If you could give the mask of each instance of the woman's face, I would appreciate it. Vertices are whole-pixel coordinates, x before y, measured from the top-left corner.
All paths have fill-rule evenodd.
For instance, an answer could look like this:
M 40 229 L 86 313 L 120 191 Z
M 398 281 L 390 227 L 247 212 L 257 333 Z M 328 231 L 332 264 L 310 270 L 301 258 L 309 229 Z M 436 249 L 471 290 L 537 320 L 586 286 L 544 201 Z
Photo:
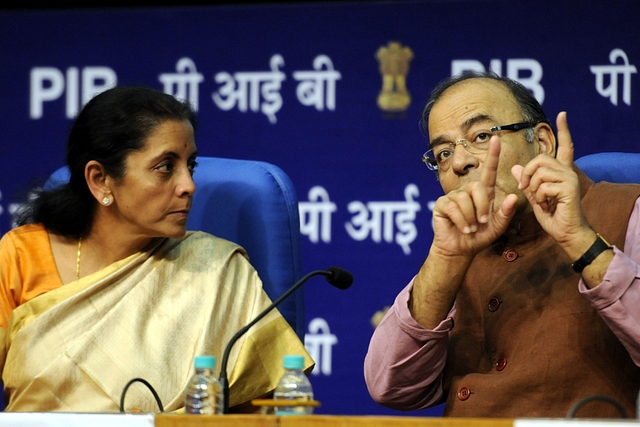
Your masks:
M 114 201 L 110 207 L 115 215 L 117 227 L 125 227 L 117 231 L 128 233 L 130 237 L 165 237 L 180 238 L 185 234 L 187 218 L 192 202 L 192 198 L 196 188 L 192 176 L 196 161 L 197 151 L 194 139 L 194 129 L 188 121 L 168 120 L 159 125 L 145 141 L 145 145 L 141 150 L 130 153 L 125 161 L 125 174 L 123 178 L 114 182 L 111 188 Z

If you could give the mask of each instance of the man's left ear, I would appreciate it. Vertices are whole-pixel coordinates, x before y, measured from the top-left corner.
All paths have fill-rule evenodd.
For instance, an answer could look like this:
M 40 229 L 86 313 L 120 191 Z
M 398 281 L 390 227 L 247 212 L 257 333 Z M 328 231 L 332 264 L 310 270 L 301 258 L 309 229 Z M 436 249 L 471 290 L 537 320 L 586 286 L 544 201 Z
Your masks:
M 535 129 L 535 139 L 537 143 L 538 154 L 547 154 L 555 158 L 557 146 L 557 141 L 553 130 L 549 124 L 545 123 L 539 123 Z

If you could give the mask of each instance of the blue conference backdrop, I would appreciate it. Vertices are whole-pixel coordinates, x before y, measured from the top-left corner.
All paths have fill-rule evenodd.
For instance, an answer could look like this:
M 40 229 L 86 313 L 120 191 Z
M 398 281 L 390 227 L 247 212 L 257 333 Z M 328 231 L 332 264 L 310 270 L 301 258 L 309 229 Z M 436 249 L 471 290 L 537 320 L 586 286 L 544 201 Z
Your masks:
M 551 119 L 566 109 L 578 156 L 601 151 L 637 151 L 640 96 L 639 3 L 635 0 L 583 1 L 469 1 L 345 2 L 161 8 L 0 12 L 0 233 L 12 228 L 12 216 L 26 190 L 41 183 L 64 162 L 65 140 L 73 117 L 89 98 L 113 85 L 147 85 L 190 101 L 197 108 L 200 122 L 197 143 L 200 155 L 260 160 L 279 165 L 292 179 L 300 202 L 303 261 L 305 272 L 339 265 L 353 272 L 354 284 L 348 291 L 337 291 L 319 280 L 305 284 L 307 323 L 306 344 L 318 363 L 311 377 L 320 406 L 317 413 L 439 415 L 441 408 L 405 413 L 382 408 L 371 400 L 364 384 L 362 364 L 376 320 L 421 266 L 432 240 L 431 208 L 442 192 L 434 175 L 420 162 L 427 145 L 416 125 L 424 102 L 437 81 L 467 69 L 488 69 L 519 80 L 541 101 Z

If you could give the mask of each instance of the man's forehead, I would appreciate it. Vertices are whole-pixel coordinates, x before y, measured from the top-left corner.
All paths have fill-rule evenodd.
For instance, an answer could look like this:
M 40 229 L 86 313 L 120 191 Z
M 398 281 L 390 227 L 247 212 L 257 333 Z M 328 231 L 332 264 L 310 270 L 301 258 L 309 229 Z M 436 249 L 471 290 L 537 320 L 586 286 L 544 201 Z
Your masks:
M 515 98 L 508 87 L 503 83 L 497 80 L 486 78 L 474 78 L 461 81 L 446 89 L 441 95 L 436 104 L 451 97 L 459 97 L 463 103 L 465 98 L 469 98 L 475 95 L 487 100 L 487 103 L 492 104 L 496 101 L 511 103 L 516 103 Z
M 448 121 L 447 126 L 455 123 L 456 127 L 462 125 L 471 118 L 479 116 L 505 120 L 512 117 L 516 118 L 521 115 L 519 104 L 507 86 L 496 80 L 484 78 L 474 78 L 459 82 L 445 90 L 434 104 L 429 119 L 430 134 L 433 126 Z

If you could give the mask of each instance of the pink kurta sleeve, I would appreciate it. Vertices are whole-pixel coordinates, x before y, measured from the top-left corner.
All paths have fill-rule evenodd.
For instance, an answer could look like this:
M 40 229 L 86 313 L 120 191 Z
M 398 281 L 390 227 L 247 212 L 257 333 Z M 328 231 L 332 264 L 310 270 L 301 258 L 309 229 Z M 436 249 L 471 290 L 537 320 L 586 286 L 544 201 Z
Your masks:
M 603 282 L 593 289 L 588 289 L 584 282 L 580 280 L 579 289 L 581 293 L 599 313 L 609 327 L 617 336 L 629 352 L 636 365 L 640 366 L 640 226 L 640 199 L 638 199 L 629 220 L 624 248 L 624 253 L 614 246 L 614 257 L 604 277 Z
M 375 330 L 369 346 L 364 365 L 365 380 L 370 394 L 375 401 L 390 408 L 404 410 L 422 409 L 439 403 L 442 396 L 441 375 L 445 364 L 449 333 L 453 326 L 453 316 L 455 308 L 448 315 L 435 329 L 429 330 L 422 327 L 412 318 L 408 308 L 408 303 L 413 284 L 413 279 L 400 293 L 392 306 Z

